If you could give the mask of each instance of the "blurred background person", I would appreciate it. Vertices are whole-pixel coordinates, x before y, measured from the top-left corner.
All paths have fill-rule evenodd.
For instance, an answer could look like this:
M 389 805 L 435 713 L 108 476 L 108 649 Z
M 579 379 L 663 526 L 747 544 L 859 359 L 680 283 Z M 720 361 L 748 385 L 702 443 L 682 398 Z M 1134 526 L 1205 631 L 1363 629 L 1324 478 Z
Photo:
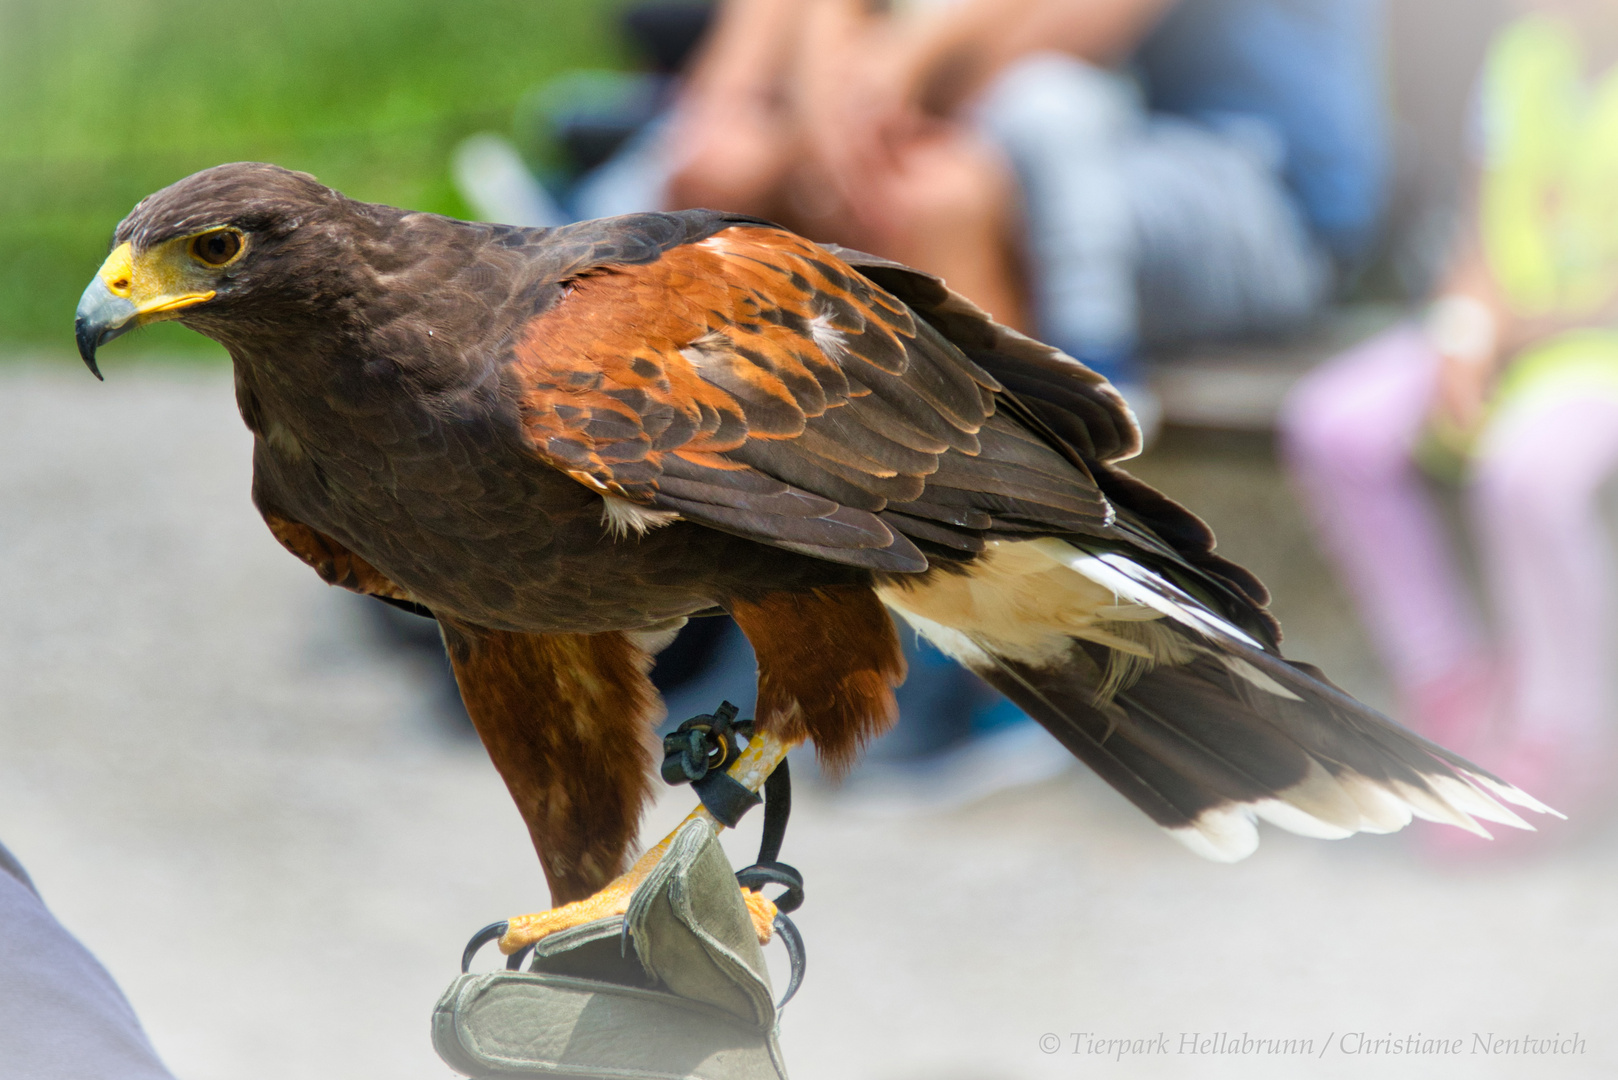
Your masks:
M 1320 531 L 1397 686 L 1404 717 L 1425 734 L 1536 791 L 1564 812 L 1587 807 L 1611 757 L 1612 554 L 1597 495 L 1618 464 L 1618 54 L 1618 5 L 1608 0 L 1539 0 L 1495 36 L 1477 92 L 1476 160 L 1467 220 L 1424 324 L 1400 326 L 1332 361 L 1296 388 L 1281 423 L 1287 457 Z M 1423 471 L 1460 480 L 1495 626 L 1487 631 L 1423 480 Z

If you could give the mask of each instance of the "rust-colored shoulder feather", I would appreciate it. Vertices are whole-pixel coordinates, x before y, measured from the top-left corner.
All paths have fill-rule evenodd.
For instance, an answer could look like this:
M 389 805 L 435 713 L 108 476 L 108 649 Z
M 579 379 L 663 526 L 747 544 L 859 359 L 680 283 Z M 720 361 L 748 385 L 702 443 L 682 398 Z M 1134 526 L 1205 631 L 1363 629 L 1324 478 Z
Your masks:
M 514 361 L 527 431 L 539 456 L 595 491 L 791 550 L 875 570 L 916 572 L 929 565 L 916 543 L 965 555 L 977 551 L 994 528 L 1094 529 L 1111 522 L 1111 510 L 1093 484 L 1076 483 L 1072 463 L 1000 409 L 998 380 L 904 303 L 825 248 L 770 226 L 737 223 L 643 263 L 602 265 L 575 275 L 554 305 L 528 323 Z

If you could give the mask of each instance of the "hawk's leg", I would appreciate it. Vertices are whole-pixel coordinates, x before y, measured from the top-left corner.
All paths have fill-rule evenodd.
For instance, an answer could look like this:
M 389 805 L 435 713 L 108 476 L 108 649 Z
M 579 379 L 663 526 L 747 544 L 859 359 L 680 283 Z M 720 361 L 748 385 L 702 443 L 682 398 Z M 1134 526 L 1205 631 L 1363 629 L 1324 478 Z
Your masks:
M 627 871 L 594 895 L 542 912 L 512 918 L 498 945 L 503 953 L 510 955 L 553 933 L 609 916 L 623 914 L 627 909 L 631 894 L 663 857 L 679 828 L 642 855 Z M 727 772 L 751 792 L 759 790 L 793 745 L 769 733 L 757 733 Z M 776 912 L 775 905 L 761 893 L 743 888 L 742 893 L 761 944 L 769 941 Z M 724 828 L 705 807 L 700 805 L 682 822 L 681 827 L 695 819 L 709 820 L 718 831 Z
M 587 635 L 529 635 L 462 625 L 441 617 L 446 644 L 470 718 L 525 821 L 551 888 L 553 902 L 563 904 L 590 896 L 623 872 L 653 785 L 659 752 L 654 731 L 662 709 L 647 674 L 651 660 L 631 635 L 616 632 Z
M 836 772 L 851 763 L 861 745 L 890 726 L 897 714 L 893 691 L 904 677 L 904 662 L 891 619 L 869 587 L 861 585 L 772 593 L 726 605 L 752 645 L 758 661 L 757 731 L 740 758 L 726 771 L 751 791 L 758 791 L 791 747 L 812 739 L 823 765 Z M 549 911 L 513 918 L 499 946 L 509 955 L 554 932 L 625 911 L 630 895 L 665 853 L 673 835 L 646 852 L 628 871 L 590 897 L 563 893 L 550 861 L 545 863 L 556 901 L 571 901 Z M 762 942 L 768 940 L 775 912 L 763 895 L 743 890 Z M 555 821 L 552 836 L 566 842 L 568 829 L 585 830 L 592 826 L 582 809 Z M 581 724 L 590 714 L 582 702 L 572 723 Z M 650 775 L 649 761 L 635 756 L 635 766 Z M 535 832 L 542 859 L 546 859 L 546 845 Z M 700 805 L 691 815 L 712 818 Z M 469 697 L 474 720 L 484 730 Z M 463 694 L 471 680 L 463 676 Z

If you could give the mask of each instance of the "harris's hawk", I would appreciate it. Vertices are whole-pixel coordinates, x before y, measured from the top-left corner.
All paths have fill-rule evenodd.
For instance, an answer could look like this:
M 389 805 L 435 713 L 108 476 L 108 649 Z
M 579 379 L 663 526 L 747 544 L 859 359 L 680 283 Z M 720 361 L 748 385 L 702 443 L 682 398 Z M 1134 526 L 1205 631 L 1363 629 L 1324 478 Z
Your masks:
M 253 499 L 276 538 L 330 583 L 425 611 L 438 619 L 470 716 L 528 825 L 559 909 L 511 922 L 504 949 L 621 906 L 636 872 L 620 878 L 652 785 L 658 704 L 646 673 L 656 650 L 688 616 L 728 611 L 757 652 L 760 733 L 732 772 L 755 790 L 789 747 L 807 738 L 834 770 L 892 722 L 903 665 L 890 611 L 1008 696 L 1172 835 L 1210 859 L 1239 860 L 1256 846 L 1258 819 L 1318 838 L 1397 830 L 1417 816 L 1482 832 L 1474 818 L 1527 827 L 1502 801 L 1542 812 L 1537 801 L 1359 704 L 1310 667 L 1283 659 L 1262 584 L 1213 552 L 1213 536 L 1200 520 L 1116 466 L 1140 447 L 1132 417 L 1105 380 L 1059 352 L 997 324 L 933 277 L 879 258 L 811 242 L 759 220 L 708 211 L 642 214 L 542 230 L 473 223 L 353 201 L 301 174 L 257 163 L 202 171 L 144 199 L 116 229 L 113 251 L 78 306 L 77 343 L 93 371 L 97 346 L 138 325 L 175 318 L 229 349 L 241 415 L 255 436 Z

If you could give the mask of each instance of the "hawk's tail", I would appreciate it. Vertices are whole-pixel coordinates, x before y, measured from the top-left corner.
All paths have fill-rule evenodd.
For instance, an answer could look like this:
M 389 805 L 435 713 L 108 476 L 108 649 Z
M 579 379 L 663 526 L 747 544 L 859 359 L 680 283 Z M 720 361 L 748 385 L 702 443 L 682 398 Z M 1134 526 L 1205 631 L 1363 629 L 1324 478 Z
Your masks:
M 884 599 L 920 632 L 1020 705 L 1065 746 L 1178 839 L 1208 858 L 1234 862 L 1256 848 L 1258 819 L 1303 835 L 1334 839 L 1360 832 L 1392 832 L 1419 816 L 1488 835 L 1480 821 L 1532 828 L 1504 804 L 1554 814 L 1532 797 L 1383 717 L 1334 687 L 1314 668 L 1289 662 L 1150 567 L 1118 552 L 1047 539 L 999 546 L 965 572 L 884 588 Z

